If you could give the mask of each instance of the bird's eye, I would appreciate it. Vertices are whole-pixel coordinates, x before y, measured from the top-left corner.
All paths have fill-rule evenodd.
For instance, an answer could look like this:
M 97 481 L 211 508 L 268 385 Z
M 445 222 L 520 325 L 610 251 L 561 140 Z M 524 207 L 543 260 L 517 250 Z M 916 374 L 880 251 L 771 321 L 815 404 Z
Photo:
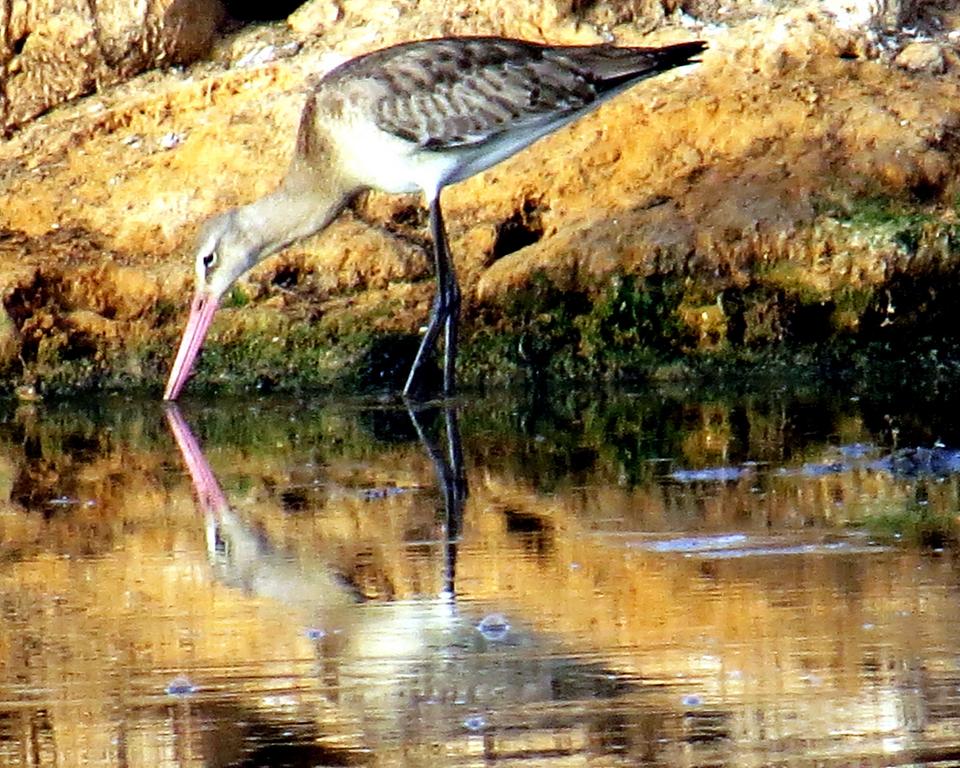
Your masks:
M 217 261 L 217 255 L 215 251 L 211 251 L 211 252 L 204 255 L 202 261 L 204 268 L 209 270 L 216 265 Z

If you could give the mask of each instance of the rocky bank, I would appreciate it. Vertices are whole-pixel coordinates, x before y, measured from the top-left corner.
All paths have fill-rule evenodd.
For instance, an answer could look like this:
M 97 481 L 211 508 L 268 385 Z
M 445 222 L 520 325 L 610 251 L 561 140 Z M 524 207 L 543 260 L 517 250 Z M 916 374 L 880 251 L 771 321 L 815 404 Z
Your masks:
M 535 0 L 416 3 L 409 0 L 311 0 L 274 22 L 239 23 L 236 9 L 217 3 L 98 3 L 110 24 L 68 4 L 14 3 L 2 21 L 0 118 L 7 137 L 0 149 L 0 368 L 4 388 L 27 396 L 92 389 L 161 389 L 192 294 L 192 238 L 204 217 L 269 191 L 287 165 L 305 92 L 312 78 L 351 56 L 402 40 L 446 34 L 501 34 L 551 42 L 655 45 L 698 37 L 710 43 L 702 64 L 643 83 L 586 118 L 484 174 L 443 192 L 448 229 L 465 294 L 462 377 L 468 387 L 571 376 L 609 379 L 715 375 L 718 371 L 861 372 L 865 360 L 892 371 L 953 376 L 960 367 L 960 309 L 952 296 L 959 268 L 960 12 L 946 2 L 883 3 L 860 0 L 795 3 Z M 239 285 L 220 312 L 190 389 L 396 388 L 412 358 L 433 290 L 425 212 L 419 198 L 370 194 L 358 201 L 328 231 L 268 260 Z

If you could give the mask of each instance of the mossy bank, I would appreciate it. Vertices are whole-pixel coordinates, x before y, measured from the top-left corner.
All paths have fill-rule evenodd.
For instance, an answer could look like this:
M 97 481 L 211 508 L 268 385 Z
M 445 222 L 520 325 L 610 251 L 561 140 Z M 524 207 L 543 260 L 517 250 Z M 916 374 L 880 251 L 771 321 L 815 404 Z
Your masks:
M 786 259 L 757 259 L 747 270 L 707 275 L 676 269 L 644 275 L 615 272 L 572 287 L 541 270 L 506 296 L 467 302 L 459 368 L 462 384 L 473 390 L 504 386 L 609 385 L 669 380 L 740 386 L 815 386 L 827 381 L 865 387 L 913 386 L 942 387 L 960 379 L 960 304 L 954 298 L 960 230 L 954 207 L 886 197 L 868 196 L 824 203 L 807 237 L 818 237 L 831 269 L 846 261 L 845 278 Z M 425 273 L 413 287 L 414 297 L 386 286 L 377 296 L 328 294 L 318 284 L 322 275 L 282 262 L 232 291 L 221 308 L 188 391 L 195 393 L 303 392 L 308 391 L 399 392 L 419 341 L 418 317 L 411 322 L 409 303 L 432 291 L 432 277 Z M 4 378 L 8 389 L 60 395 L 83 390 L 160 392 L 180 333 L 184 313 L 177 296 L 164 294 L 163 281 L 117 265 L 109 270 L 47 265 L 30 273 L 6 298 Z M 885 265 L 882 275 L 851 279 L 857 262 Z M 150 297 L 142 306 L 125 295 L 129 281 L 150 283 L 135 293 Z M 74 234 L 56 246 L 69 253 L 75 245 L 91 242 Z

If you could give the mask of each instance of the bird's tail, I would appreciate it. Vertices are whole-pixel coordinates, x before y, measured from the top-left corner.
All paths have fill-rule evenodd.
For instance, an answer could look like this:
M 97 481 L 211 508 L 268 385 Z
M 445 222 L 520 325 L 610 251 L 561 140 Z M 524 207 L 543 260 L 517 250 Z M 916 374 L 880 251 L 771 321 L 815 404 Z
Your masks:
M 695 58 L 708 47 L 706 41 L 698 40 L 678 43 L 658 48 L 652 48 L 646 49 L 646 55 L 651 57 L 657 70 L 663 71 L 689 63 L 698 63 L 701 59 Z M 645 49 L 632 49 L 640 53 Z
M 662 47 L 632 47 L 592 46 L 590 50 L 584 49 L 579 61 L 587 65 L 594 77 L 608 89 L 615 89 L 620 85 L 631 83 L 644 79 L 683 65 L 697 63 L 701 60 L 697 56 L 707 48 L 707 42 L 699 40 L 674 44 Z

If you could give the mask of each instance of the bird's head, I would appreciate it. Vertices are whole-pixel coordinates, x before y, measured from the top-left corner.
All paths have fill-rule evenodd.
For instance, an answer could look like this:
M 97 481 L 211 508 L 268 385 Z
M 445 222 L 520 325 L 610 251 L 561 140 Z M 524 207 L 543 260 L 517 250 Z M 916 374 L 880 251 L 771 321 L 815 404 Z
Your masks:
M 202 226 L 197 237 L 195 262 L 196 292 L 201 292 L 218 301 L 239 277 L 255 265 L 261 258 L 265 245 L 251 236 L 251 229 L 243 219 L 241 209 L 234 209 L 207 220 Z
M 221 298 L 238 278 L 254 265 L 262 255 L 263 247 L 250 236 L 248 227 L 243 226 L 239 210 L 235 209 L 210 219 L 202 227 L 198 236 L 195 263 L 195 291 L 190 313 L 166 387 L 164 399 L 175 400 L 191 372 L 192 366 L 207 333 Z
M 175 400 L 186 380 L 221 299 L 237 279 L 263 259 L 294 241 L 324 229 L 359 189 L 354 181 L 334 175 L 318 177 L 316 173 L 307 174 L 296 162 L 275 192 L 210 219 L 202 227 L 198 236 L 195 260 L 195 292 L 190 314 L 164 395 L 165 400 Z

